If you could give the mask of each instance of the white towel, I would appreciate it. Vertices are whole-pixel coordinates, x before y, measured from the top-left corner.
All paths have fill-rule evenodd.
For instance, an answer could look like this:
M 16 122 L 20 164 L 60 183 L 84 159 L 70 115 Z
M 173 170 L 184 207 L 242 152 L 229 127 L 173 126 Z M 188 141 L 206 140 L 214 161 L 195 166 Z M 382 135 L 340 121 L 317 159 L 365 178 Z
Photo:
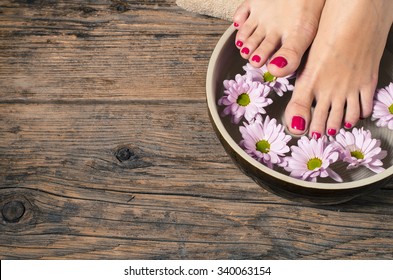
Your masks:
M 244 1 L 242 0 L 176 0 L 176 4 L 184 9 L 195 13 L 207 15 L 231 21 L 234 13 L 239 5 Z

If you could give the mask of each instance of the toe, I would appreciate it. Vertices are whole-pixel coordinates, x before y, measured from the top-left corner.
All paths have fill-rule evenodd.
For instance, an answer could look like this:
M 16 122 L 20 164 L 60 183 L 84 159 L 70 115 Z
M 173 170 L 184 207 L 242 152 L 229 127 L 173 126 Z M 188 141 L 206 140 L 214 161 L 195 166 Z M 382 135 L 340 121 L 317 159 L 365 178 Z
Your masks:
M 241 26 L 237 32 L 235 42 L 236 46 L 241 50 L 241 53 L 246 53 L 246 48 L 249 50 L 246 46 L 245 48 L 245 42 L 249 39 L 256 29 L 258 25 L 256 20 L 252 19 L 253 18 L 248 18 L 245 23 Z
M 235 28 L 241 28 L 249 16 L 250 12 L 250 8 L 248 2 L 249 1 L 244 1 L 237 9 L 234 14 L 233 19 L 233 23 Z
M 311 124 L 310 122 L 309 135 L 310 137 L 314 137 L 318 138 L 325 134 L 326 121 L 328 117 L 330 105 L 330 103 L 329 99 L 319 99 L 314 109 Z
M 307 130 L 308 125 L 310 121 L 310 115 L 313 98 L 312 92 L 306 87 L 302 86 L 301 81 L 299 81 L 286 108 L 285 113 L 285 120 L 288 130 L 292 133 L 296 135 L 300 135 L 304 134 Z
M 370 116 L 372 112 L 373 104 L 373 98 L 375 91 L 370 88 L 371 89 L 365 89 L 360 91 L 360 104 L 361 111 L 360 113 L 362 118 L 366 118 Z
M 273 34 L 267 34 L 252 54 L 250 63 L 255 67 L 261 67 L 271 56 L 280 44 L 280 38 L 277 34 L 271 33 Z
M 315 36 L 316 29 L 313 31 L 306 31 L 303 29 L 292 33 L 288 37 L 284 39 L 281 47 L 273 56 L 268 66 L 268 71 L 274 75 L 274 76 L 281 77 L 289 75 L 296 71 L 300 64 L 302 57 L 312 42 L 312 41 Z
M 329 114 L 327 121 L 326 130 L 326 134 L 329 136 L 335 136 L 340 129 L 342 125 L 343 120 L 344 110 L 345 100 L 335 100 L 332 105 Z
M 256 50 L 263 40 L 265 36 L 265 31 L 263 27 L 258 26 L 250 36 L 245 41 L 242 48 L 241 49 L 241 56 L 246 59 L 252 58 L 256 59 L 253 57 L 257 54 L 253 54 L 255 50 Z M 251 63 L 252 59 L 250 59 Z
M 347 98 L 347 100 L 346 109 L 344 121 L 344 128 L 346 129 L 350 129 L 355 126 L 359 119 L 360 115 L 360 109 L 359 96 L 358 94 L 354 94 Z

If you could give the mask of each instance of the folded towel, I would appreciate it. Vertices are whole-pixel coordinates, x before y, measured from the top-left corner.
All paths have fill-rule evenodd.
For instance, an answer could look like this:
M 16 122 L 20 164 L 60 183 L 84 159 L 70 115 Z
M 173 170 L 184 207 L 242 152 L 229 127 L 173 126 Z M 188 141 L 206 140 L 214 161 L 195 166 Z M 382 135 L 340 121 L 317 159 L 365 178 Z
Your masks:
M 239 5 L 244 1 L 242 0 L 176 0 L 176 4 L 184 9 L 195 13 L 207 15 L 231 21 L 234 13 Z

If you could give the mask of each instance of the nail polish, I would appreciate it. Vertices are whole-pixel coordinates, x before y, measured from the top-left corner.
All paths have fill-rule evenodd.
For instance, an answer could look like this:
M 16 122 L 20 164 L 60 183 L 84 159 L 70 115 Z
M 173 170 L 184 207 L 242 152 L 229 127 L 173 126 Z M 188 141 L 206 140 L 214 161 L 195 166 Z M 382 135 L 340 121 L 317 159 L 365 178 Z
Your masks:
M 247 55 L 249 54 L 250 50 L 246 47 L 245 47 L 240 51 L 243 53 Z
M 337 133 L 336 129 L 329 129 L 328 131 L 328 135 L 332 136 L 336 135 L 336 131 Z
M 311 138 L 318 140 L 320 137 L 321 139 L 321 134 L 317 132 L 312 132 L 311 136 L 313 137 Z
M 252 61 L 257 62 L 255 63 L 259 63 L 261 61 L 261 57 L 259 55 L 255 55 L 252 57 Z
M 344 125 L 345 128 L 347 129 L 351 129 L 352 128 L 352 124 L 348 122 L 347 121 Z
M 288 63 L 286 59 L 280 56 L 275 58 L 271 61 L 270 60 L 270 64 L 273 64 L 280 68 L 281 68 L 285 67 Z
M 306 130 L 305 129 L 306 122 L 305 119 L 300 116 L 294 116 L 292 119 L 291 127 L 294 129 L 302 131 Z
M 234 26 L 235 28 L 239 27 L 239 24 L 235 22 L 234 21 Z
M 239 40 L 236 42 L 236 46 L 240 48 L 243 46 L 243 42 Z

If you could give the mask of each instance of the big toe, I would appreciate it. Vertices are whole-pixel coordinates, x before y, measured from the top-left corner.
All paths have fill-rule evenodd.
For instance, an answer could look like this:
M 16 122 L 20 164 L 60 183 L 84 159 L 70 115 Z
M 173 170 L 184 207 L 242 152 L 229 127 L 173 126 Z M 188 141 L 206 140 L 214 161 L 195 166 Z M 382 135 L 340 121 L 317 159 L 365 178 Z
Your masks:
M 307 94 L 296 88 L 292 95 L 291 99 L 288 104 L 285 111 L 285 120 L 287 128 L 289 132 L 295 135 L 302 135 L 306 134 L 310 121 L 311 111 L 311 107 L 313 100 L 313 96 L 311 93 Z
M 281 47 L 272 57 L 268 65 L 268 69 L 271 74 L 277 77 L 283 77 L 291 74 L 295 72 L 299 66 L 301 62 L 302 58 L 304 54 L 311 44 L 315 36 L 317 28 L 315 27 L 311 27 L 308 29 L 302 28 L 302 29 L 294 31 L 285 39 Z

